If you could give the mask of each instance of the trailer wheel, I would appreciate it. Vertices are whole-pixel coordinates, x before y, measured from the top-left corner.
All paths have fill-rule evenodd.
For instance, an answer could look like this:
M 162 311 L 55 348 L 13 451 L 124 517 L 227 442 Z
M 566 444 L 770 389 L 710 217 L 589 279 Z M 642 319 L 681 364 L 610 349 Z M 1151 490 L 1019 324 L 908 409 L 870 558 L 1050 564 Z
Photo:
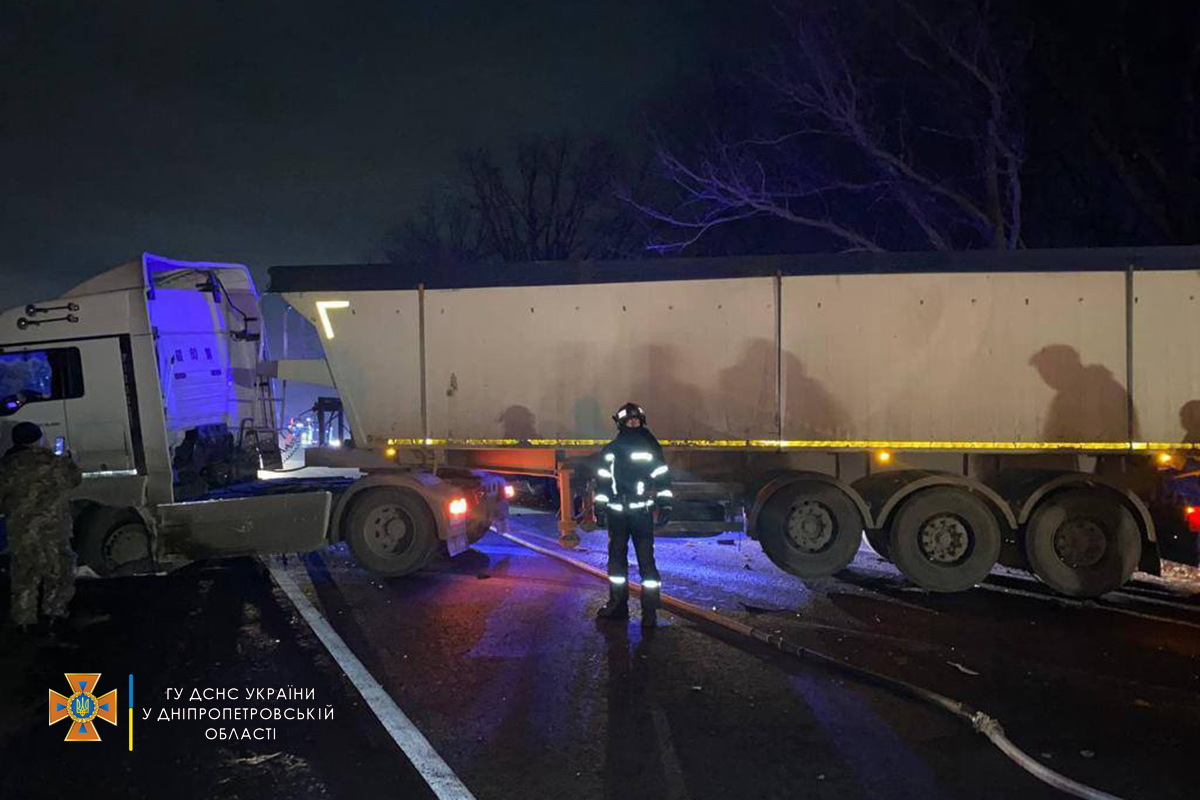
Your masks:
M 109 507 L 98 507 L 88 512 L 80 518 L 77 524 L 75 546 L 81 562 L 102 577 L 131 574 L 151 568 L 153 564 L 149 531 L 141 517 L 134 510 Z
M 367 490 L 363 495 L 355 500 L 347 517 L 345 535 L 357 561 L 372 572 L 388 576 L 403 576 L 419 570 L 428 564 L 437 552 L 438 540 L 435 521 L 425 502 L 413 492 L 397 488 L 384 487 Z
M 812 481 L 801 481 L 783 486 L 767 500 L 758 519 L 758 537 L 768 557 L 782 570 L 805 579 L 825 577 L 840 571 L 853 559 L 861 543 L 863 520 L 857 507 L 842 491 L 828 484 Z
M 1002 538 L 996 518 L 986 504 L 973 494 L 958 489 L 940 488 L 920 492 L 902 505 L 890 526 L 888 549 L 890 558 L 905 576 L 921 587 L 931 591 L 950 592 L 966 590 L 984 579 L 998 559 Z
M 1095 597 L 1117 588 L 1127 581 L 1139 562 L 1141 553 L 1141 534 L 1132 514 L 1120 501 L 1104 492 L 1077 490 L 1055 494 L 1038 506 L 1030 518 L 1026 531 L 1025 546 L 1029 562 L 1038 578 L 1061 594 L 1079 597 Z

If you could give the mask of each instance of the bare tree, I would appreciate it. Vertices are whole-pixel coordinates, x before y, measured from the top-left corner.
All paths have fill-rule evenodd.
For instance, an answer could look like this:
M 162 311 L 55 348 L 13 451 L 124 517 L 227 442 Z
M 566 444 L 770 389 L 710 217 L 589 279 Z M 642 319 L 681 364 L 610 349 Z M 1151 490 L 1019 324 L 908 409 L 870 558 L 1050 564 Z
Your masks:
M 466 199 L 444 194 L 427 199 L 416 213 L 389 231 L 383 246 L 385 258 L 392 263 L 420 263 L 452 266 L 477 263 L 486 259 L 488 250 L 485 245 L 482 228 L 476 215 Z
M 645 220 L 616 198 L 616 186 L 626 170 L 617 149 L 598 138 L 580 143 L 564 135 L 523 141 L 514 147 L 513 157 L 507 162 L 486 148 L 469 152 L 460 157 L 461 178 L 452 192 L 425 205 L 391 232 L 384 247 L 388 260 L 433 262 L 447 264 L 564 260 L 624 257 L 637 250 L 645 234 Z
M 626 198 L 662 227 L 656 249 L 677 250 L 694 243 L 714 228 L 746 219 L 768 217 L 824 233 L 834 247 L 875 250 L 914 248 L 952 249 L 971 247 L 1015 248 L 1022 246 L 1022 127 L 1014 96 L 1014 80 L 1027 48 L 1027 41 L 1010 35 L 998 45 L 987 3 L 943 2 L 936 12 L 903 0 L 832 4 L 820 9 L 812 2 L 776 10 L 789 36 L 774 57 L 752 71 L 748 89 L 760 98 L 760 112 L 712 136 L 707 144 L 689 151 L 664 143 L 657 149 L 661 170 L 678 191 L 678 203 L 669 206 Z
M 469 181 L 471 206 L 478 216 L 487 243 L 493 252 L 503 261 L 560 260 L 597 257 L 610 244 L 604 235 L 618 212 L 613 202 L 613 185 L 621 164 L 615 148 L 599 139 L 578 144 L 566 135 L 527 141 L 517 145 L 513 167 L 505 169 L 488 150 L 479 150 L 463 156 L 462 164 Z

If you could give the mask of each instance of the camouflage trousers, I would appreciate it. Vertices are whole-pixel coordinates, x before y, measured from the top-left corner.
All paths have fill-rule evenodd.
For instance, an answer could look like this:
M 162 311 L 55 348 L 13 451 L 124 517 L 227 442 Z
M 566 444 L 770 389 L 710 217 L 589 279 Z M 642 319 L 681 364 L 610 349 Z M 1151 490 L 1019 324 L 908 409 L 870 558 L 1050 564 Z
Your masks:
M 42 614 L 52 618 L 65 618 L 68 614 L 68 606 L 75 593 L 75 574 L 76 558 L 68 540 L 22 541 L 22 536 L 10 540 L 12 596 L 11 617 L 15 625 L 31 625 L 37 623 L 40 592 Z

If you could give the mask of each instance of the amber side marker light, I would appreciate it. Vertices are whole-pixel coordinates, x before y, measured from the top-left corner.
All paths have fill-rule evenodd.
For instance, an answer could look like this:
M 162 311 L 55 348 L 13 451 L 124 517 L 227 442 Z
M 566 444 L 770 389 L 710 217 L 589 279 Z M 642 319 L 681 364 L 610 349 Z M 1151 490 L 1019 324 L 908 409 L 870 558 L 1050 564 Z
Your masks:
M 453 516 L 462 516 L 466 514 L 468 507 L 466 499 L 461 497 L 455 499 L 449 503 L 448 509 L 450 514 Z

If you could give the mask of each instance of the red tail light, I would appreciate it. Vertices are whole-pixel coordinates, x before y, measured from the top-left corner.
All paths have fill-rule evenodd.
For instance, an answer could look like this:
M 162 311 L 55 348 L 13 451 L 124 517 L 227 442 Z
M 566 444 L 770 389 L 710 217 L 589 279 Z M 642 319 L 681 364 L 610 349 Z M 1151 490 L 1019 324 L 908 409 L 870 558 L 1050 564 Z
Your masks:
M 461 497 L 455 499 L 449 503 L 448 509 L 450 514 L 453 516 L 462 516 L 466 514 L 468 509 L 467 499 Z
M 1200 507 L 1192 506 L 1186 506 L 1184 510 L 1186 520 L 1188 527 L 1191 532 L 1200 532 Z
M 514 498 L 516 494 L 516 491 L 514 486 L 510 484 L 505 484 L 503 492 L 505 498 L 510 500 Z

